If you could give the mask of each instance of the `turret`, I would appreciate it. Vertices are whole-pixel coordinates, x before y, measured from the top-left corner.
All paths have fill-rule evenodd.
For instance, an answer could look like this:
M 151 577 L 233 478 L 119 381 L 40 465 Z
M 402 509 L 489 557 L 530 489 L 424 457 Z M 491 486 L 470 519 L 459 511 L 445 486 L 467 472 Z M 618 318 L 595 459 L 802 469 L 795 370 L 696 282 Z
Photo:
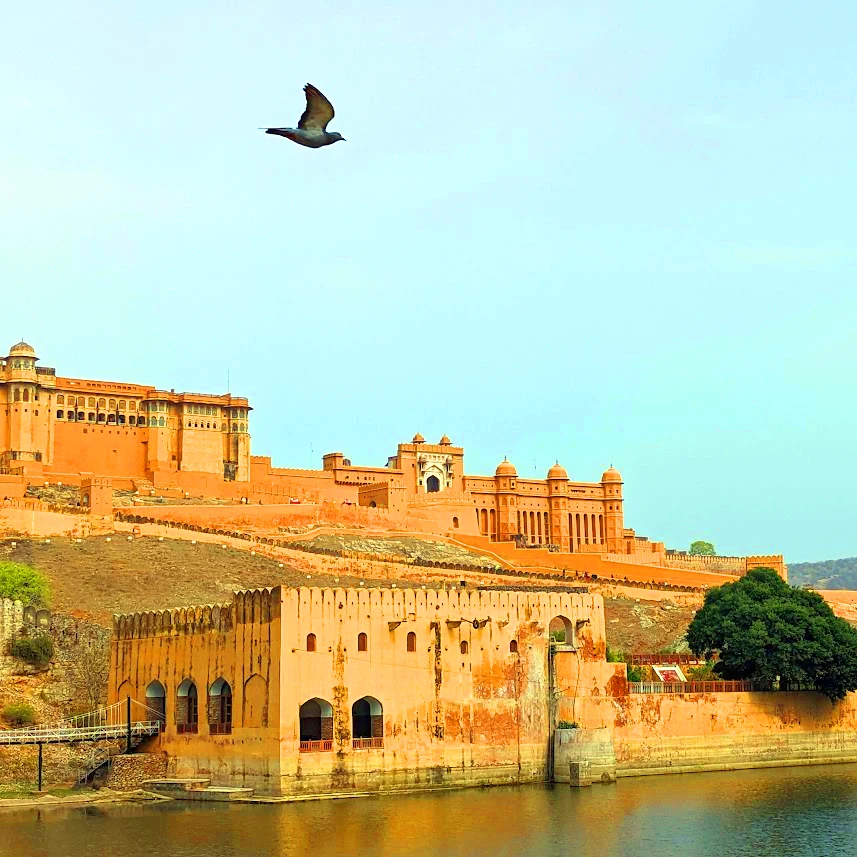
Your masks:
M 622 489 L 622 479 L 620 473 L 611 466 L 602 474 L 601 483 L 603 488 L 604 498 L 603 504 L 604 508 L 605 534 L 606 548 L 608 552 L 618 553 L 623 552 L 624 545 L 623 534 L 624 527 Z
M 549 544 L 557 545 L 562 552 L 568 552 L 570 548 L 570 538 L 568 512 L 568 473 L 557 461 L 549 470 L 547 475 L 550 531 L 548 540 Z

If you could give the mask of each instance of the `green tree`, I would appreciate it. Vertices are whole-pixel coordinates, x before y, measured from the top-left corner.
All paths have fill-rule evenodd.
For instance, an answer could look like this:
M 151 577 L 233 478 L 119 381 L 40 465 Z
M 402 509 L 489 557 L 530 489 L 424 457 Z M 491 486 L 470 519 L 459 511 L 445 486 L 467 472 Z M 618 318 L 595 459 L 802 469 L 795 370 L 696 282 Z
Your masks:
M 39 607 L 48 605 L 50 597 L 49 585 L 47 580 L 41 572 L 27 565 L 12 562 L 0 561 L 0 598 L 8 598 L 14 600 L 19 600 L 26 606 L 31 605 Z
M 716 555 L 716 551 L 714 545 L 708 541 L 697 540 L 690 545 L 689 552 L 692 555 L 707 555 L 711 556 Z
M 694 654 L 709 657 L 716 652 L 720 656 L 713 668 L 720 678 L 795 683 L 812 685 L 832 701 L 843 699 L 847 692 L 857 689 L 857 629 L 834 615 L 830 607 L 818 593 L 791 586 L 769 567 L 750 570 L 743 578 L 707 591 L 703 605 L 690 624 L 687 635 L 688 643 Z

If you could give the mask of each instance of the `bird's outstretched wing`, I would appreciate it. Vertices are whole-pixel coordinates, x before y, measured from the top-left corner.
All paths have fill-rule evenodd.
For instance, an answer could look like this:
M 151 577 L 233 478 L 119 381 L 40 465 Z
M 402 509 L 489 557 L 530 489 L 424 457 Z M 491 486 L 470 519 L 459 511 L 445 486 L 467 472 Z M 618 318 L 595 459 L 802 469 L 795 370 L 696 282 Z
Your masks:
M 304 88 L 306 96 L 307 106 L 298 123 L 298 128 L 312 132 L 324 132 L 328 124 L 334 117 L 334 108 L 327 98 L 315 87 L 308 83 Z

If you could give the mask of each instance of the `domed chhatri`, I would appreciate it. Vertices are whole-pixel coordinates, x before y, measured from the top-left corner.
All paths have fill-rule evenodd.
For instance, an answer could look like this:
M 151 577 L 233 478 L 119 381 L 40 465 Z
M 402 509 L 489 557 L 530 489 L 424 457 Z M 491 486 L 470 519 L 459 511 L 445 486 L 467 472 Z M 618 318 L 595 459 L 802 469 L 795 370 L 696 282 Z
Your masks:
M 549 470 L 547 474 L 547 480 L 556 479 L 563 479 L 568 480 L 568 474 L 564 467 L 557 462 Z
M 36 357 L 35 349 L 30 345 L 22 340 L 11 347 L 8 356 L 13 357 Z
M 506 459 L 505 459 L 496 467 L 495 476 L 505 476 L 512 477 L 517 476 L 517 472 L 515 466 Z
M 451 445 L 451 441 L 448 435 L 444 434 L 441 438 L 439 442 L 439 446 L 440 445 L 446 446 Z
M 413 437 L 412 443 L 417 444 L 421 444 L 425 442 L 425 438 L 418 432 Z
M 607 482 L 622 482 L 622 478 L 619 472 L 611 466 L 602 474 L 601 481 L 602 483 Z

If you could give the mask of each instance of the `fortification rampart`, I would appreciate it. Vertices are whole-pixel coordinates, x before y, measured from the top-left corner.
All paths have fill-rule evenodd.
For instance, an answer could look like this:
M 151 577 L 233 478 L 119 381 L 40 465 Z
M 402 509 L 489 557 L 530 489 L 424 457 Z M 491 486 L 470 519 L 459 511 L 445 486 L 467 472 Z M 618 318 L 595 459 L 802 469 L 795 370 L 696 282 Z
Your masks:
M 786 580 L 787 571 L 783 555 L 770 555 L 739 557 L 734 556 L 700 555 L 671 551 L 666 554 L 665 563 L 668 567 L 725 574 L 736 576 L 743 576 L 750 569 L 761 567 L 769 567 L 774 569 Z

